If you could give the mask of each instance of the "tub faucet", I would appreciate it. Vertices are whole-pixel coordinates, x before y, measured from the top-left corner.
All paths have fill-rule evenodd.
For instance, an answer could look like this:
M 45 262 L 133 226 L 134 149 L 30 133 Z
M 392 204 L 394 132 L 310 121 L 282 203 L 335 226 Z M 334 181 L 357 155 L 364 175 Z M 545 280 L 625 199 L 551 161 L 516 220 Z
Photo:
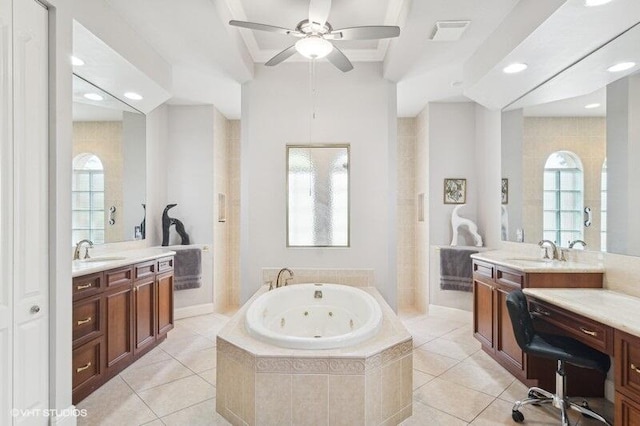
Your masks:
M 75 249 L 74 251 L 73 260 L 79 260 L 80 258 L 80 252 L 81 246 L 86 243 L 90 246 L 86 248 L 84 259 L 88 259 L 90 257 L 88 252 L 88 248 L 93 248 L 93 242 L 87 239 L 84 239 L 76 243 Z
M 570 249 L 574 248 L 574 245 L 577 244 L 581 244 L 583 247 L 583 249 L 586 249 L 587 245 L 585 241 L 579 239 L 575 239 L 577 240 L 572 241 L 569 243 L 569 247 Z
M 277 288 L 281 286 L 281 285 L 285 286 L 287 285 L 289 280 L 293 279 L 294 275 L 293 271 L 288 268 L 282 268 L 279 272 L 277 276 L 276 283 L 275 287 Z M 284 279 L 284 284 L 281 284 L 281 276 L 284 272 L 288 272 L 290 276 L 289 278 Z
M 549 240 L 544 239 L 546 240 L 542 240 L 537 244 L 541 247 L 544 247 L 545 244 L 548 244 L 552 249 L 552 255 L 551 259 L 559 259 L 558 250 L 556 244 Z M 545 254 L 544 258 L 548 258 L 548 254 L 545 250 Z

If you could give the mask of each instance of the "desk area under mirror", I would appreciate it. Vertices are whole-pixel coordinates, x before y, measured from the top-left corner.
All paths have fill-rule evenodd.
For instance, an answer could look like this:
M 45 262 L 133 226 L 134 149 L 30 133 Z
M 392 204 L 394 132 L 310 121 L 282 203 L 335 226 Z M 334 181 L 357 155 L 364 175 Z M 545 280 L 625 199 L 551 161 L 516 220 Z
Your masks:
M 640 202 L 639 179 L 637 168 L 640 154 L 633 142 L 640 124 L 640 80 L 639 63 L 640 27 L 636 25 L 576 64 L 505 108 L 502 115 L 502 178 L 508 181 L 508 194 L 503 199 L 501 228 L 502 240 L 531 243 L 547 239 L 559 246 L 638 256 L 640 252 L 640 236 L 635 219 Z

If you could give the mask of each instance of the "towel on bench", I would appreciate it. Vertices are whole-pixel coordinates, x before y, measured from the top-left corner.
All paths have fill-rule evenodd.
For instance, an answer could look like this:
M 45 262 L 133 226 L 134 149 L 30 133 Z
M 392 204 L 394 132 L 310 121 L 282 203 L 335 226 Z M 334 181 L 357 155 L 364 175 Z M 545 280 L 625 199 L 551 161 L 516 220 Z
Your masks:
M 440 288 L 444 290 L 453 290 L 469 292 L 473 292 L 472 279 L 472 269 L 471 254 L 478 253 L 479 250 L 455 248 L 454 247 L 448 248 L 440 248 Z

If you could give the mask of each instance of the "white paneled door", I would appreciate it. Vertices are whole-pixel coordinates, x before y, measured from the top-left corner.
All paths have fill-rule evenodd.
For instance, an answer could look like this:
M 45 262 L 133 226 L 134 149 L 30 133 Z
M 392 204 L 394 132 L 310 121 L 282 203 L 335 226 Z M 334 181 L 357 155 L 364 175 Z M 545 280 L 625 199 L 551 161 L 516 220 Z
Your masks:
M 12 84 L 11 73 L 12 27 L 11 4 L 9 0 L 0 0 L 0 383 L 5 385 L 0 385 L 0 424 L 11 424 L 10 410 L 12 406 L 12 363 L 13 319 L 12 272 L 12 208 L 12 172 Z
M 13 195 L 12 278 L 13 288 L 13 408 L 22 411 L 12 419 L 14 425 L 49 424 L 45 410 L 49 407 L 48 394 L 49 327 L 48 298 L 49 277 L 48 264 L 48 19 L 48 10 L 35 0 L 13 0 Z

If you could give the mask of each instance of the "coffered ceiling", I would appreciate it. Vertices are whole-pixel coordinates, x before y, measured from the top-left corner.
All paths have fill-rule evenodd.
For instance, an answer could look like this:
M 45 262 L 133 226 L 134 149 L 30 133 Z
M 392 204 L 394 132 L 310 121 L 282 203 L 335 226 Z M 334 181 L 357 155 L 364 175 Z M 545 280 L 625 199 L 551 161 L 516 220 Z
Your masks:
M 357 68 L 361 61 L 382 61 L 384 78 L 398 83 L 398 116 L 416 116 L 428 102 L 474 100 L 498 109 L 513 100 L 512 95 L 502 93 L 504 86 L 497 72 L 503 60 L 518 56 L 526 59 L 529 52 L 535 53 L 531 58 L 544 64 L 544 72 L 524 76 L 528 84 L 512 85 L 519 90 L 538 85 L 566 66 L 566 54 L 557 54 L 557 46 L 570 41 L 564 48 L 579 57 L 605 41 L 600 38 L 624 31 L 634 19 L 640 21 L 639 0 L 612 0 L 616 14 L 607 14 L 604 8 L 598 11 L 603 18 L 596 32 L 583 27 L 578 33 L 571 26 L 571 16 L 585 7 L 583 0 L 333 0 L 328 22 L 335 28 L 369 25 L 399 25 L 402 33 L 397 39 L 380 41 L 336 42 Z M 251 80 L 255 69 L 280 51 L 292 45 L 295 39 L 271 33 L 248 30 L 229 26 L 227 21 L 235 19 L 293 28 L 308 16 L 309 0 L 104 0 L 121 16 L 173 67 L 173 103 L 212 103 L 229 118 L 240 118 L 241 84 Z M 467 20 L 471 23 L 459 41 L 439 42 L 430 40 L 436 21 Z M 307 60 L 296 54 L 286 62 Z

